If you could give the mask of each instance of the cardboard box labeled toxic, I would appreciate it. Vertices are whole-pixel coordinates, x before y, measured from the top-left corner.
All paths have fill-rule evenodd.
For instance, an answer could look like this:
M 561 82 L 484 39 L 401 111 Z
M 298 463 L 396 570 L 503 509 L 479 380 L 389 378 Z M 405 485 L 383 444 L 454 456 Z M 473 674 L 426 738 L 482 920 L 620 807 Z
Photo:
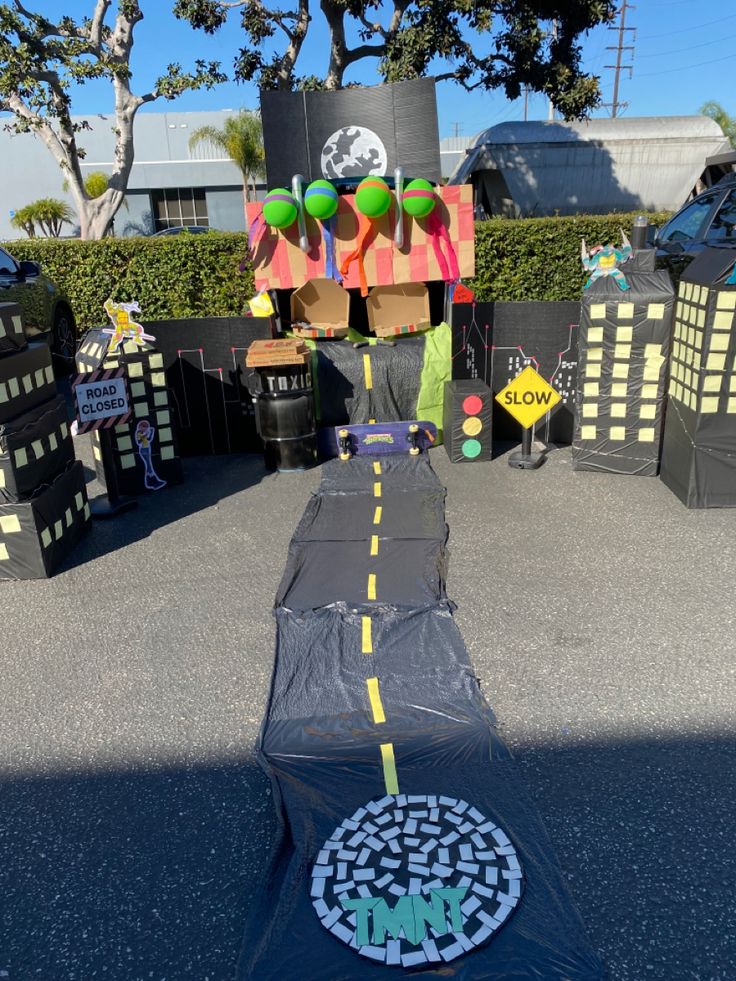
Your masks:
M 415 334 L 431 327 L 430 320 L 429 297 L 427 287 L 422 283 L 410 283 L 386 286 L 376 286 L 370 292 L 366 302 L 369 325 L 377 337 L 392 337 Z
M 295 290 L 291 297 L 291 310 L 292 330 L 299 337 L 314 339 L 340 339 L 347 335 L 349 328 L 349 310 L 350 298 L 348 292 L 333 279 L 311 279 L 303 286 Z

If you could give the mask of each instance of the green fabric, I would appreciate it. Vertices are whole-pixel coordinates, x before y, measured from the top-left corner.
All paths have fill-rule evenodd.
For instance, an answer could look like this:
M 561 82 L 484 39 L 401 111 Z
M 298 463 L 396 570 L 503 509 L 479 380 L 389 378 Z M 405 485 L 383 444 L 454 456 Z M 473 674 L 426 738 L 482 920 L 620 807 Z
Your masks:
M 417 420 L 434 422 L 438 430 L 438 443 L 442 443 L 443 437 L 442 427 L 443 419 L 444 385 L 451 379 L 452 359 L 452 340 L 451 329 L 447 323 L 443 323 L 426 333 L 423 365 L 416 414 Z

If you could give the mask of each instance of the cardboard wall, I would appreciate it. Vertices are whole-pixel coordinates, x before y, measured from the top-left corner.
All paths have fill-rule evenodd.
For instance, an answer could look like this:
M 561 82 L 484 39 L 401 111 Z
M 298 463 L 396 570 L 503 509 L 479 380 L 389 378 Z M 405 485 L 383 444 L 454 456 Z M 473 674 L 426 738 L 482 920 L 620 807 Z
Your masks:
M 362 177 L 367 174 L 392 175 L 396 167 L 402 166 L 405 175 L 439 182 L 442 177 L 434 79 L 427 78 L 369 87 L 350 87 L 336 91 L 290 91 L 262 90 L 260 96 L 268 186 L 290 188 L 293 174 L 302 174 L 306 180 Z M 287 138 L 289 153 L 283 152 Z
M 530 363 L 561 393 L 562 401 L 556 411 L 535 425 L 535 433 L 546 442 L 568 444 L 572 442 L 578 363 L 578 328 L 581 308 L 577 302 L 501 302 L 451 305 L 452 344 L 452 379 L 481 379 L 497 394 Z M 496 440 L 520 441 L 520 427 L 501 405 L 494 410 L 493 435 Z
M 250 452 L 260 452 L 261 444 L 256 432 L 253 403 L 246 384 L 245 354 L 253 340 L 271 338 L 271 322 L 267 318 L 220 317 L 145 322 L 146 331 L 156 338 L 156 347 L 162 356 L 169 396 L 177 415 L 179 447 L 182 456 Z
M 426 229 L 426 222 L 404 216 L 405 243 L 401 251 L 394 248 L 393 239 L 396 215 L 393 204 L 387 213 L 373 223 L 373 232 L 365 247 L 365 269 L 368 286 L 443 280 L 442 272 Z M 253 265 L 257 289 L 292 289 L 302 286 L 307 280 L 325 277 L 325 255 L 320 224 L 308 217 L 306 224 L 310 250 L 306 253 L 300 249 L 297 222 L 283 231 L 267 227 L 255 247 Z M 438 204 L 435 210 L 445 224 L 456 251 L 461 277 L 471 279 L 475 272 L 472 188 L 468 185 L 437 188 Z M 342 195 L 339 201 L 336 229 L 336 254 L 338 267 L 356 249 L 359 221 L 352 195 Z M 357 264 L 353 262 L 343 283 L 346 288 L 360 287 Z M 248 225 L 260 215 L 262 205 L 254 203 L 246 206 Z

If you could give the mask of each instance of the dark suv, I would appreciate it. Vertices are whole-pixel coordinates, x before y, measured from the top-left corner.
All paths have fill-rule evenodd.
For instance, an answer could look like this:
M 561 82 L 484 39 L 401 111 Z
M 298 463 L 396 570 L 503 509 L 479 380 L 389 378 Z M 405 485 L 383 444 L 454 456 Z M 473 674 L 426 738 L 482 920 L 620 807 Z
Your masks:
M 22 310 L 25 331 L 29 341 L 42 340 L 50 345 L 56 370 L 62 374 L 72 369 L 76 342 L 75 322 L 69 302 L 54 283 L 43 274 L 38 264 L 30 261 L 18 262 L 6 251 L 0 247 L 0 302 L 17 302 Z
M 736 174 L 729 174 L 715 185 L 699 195 L 680 209 L 657 233 L 654 241 L 657 251 L 658 265 L 668 267 L 677 279 L 692 259 L 705 248 L 713 246 L 733 249 L 736 257 Z

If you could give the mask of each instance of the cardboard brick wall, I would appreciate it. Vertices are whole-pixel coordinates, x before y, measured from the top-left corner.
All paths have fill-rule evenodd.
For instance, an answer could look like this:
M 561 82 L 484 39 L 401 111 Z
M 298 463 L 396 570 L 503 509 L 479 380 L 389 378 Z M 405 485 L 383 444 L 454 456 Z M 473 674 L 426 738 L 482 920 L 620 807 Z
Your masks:
M 393 242 L 395 208 L 393 204 L 387 214 L 374 222 L 374 233 L 366 247 L 364 261 L 368 286 L 442 280 L 442 274 L 423 221 L 404 216 L 405 243 L 401 250 L 395 249 Z M 297 223 L 284 230 L 266 228 L 255 249 L 253 264 L 256 288 L 291 289 L 301 287 L 307 280 L 325 277 L 325 256 L 321 225 L 307 215 L 307 231 L 311 250 L 307 254 L 300 249 Z M 470 278 L 475 274 L 472 186 L 464 185 L 436 189 L 439 200 L 436 210 L 445 223 L 456 252 L 461 277 Z M 352 195 L 340 196 L 337 215 L 336 258 L 339 267 L 355 248 L 359 222 Z M 360 287 L 357 263 L 353 263 L 343 283 L 346 288 Z M 247 206 L 248 224 L 252 223 L 261 211 L 261 204 L 254 203 Z

